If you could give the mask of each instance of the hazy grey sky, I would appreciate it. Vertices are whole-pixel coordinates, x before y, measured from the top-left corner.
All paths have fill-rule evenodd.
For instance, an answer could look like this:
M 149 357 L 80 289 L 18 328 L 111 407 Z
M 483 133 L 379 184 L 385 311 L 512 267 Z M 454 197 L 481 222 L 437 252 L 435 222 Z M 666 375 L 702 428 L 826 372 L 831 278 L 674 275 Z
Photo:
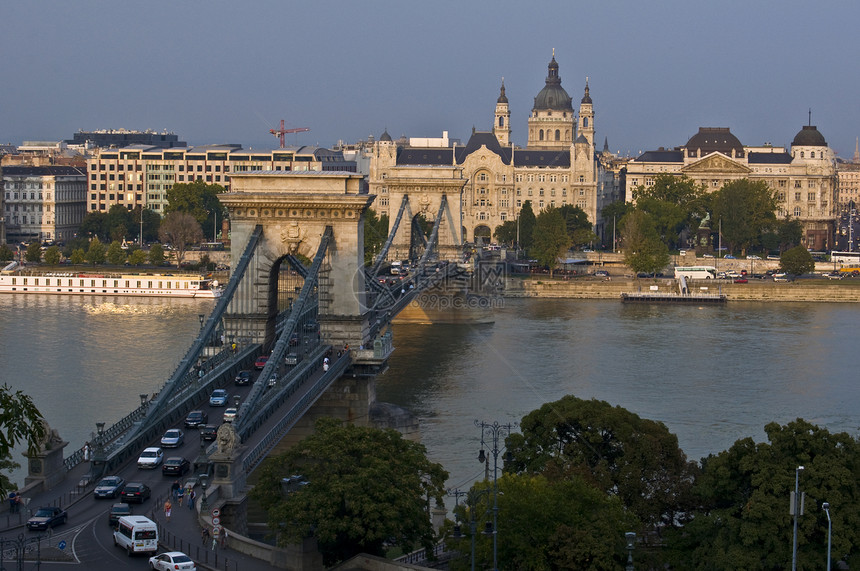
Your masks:
M 684 144 L 701 126 L 728 127 L 745 144 L 788 145 L 812 112 L 812 120 L 839 155 L 850 159 L 860 130 L 860 74 L 858 68 L 860 1 L 811 1 L 554 1 L 375 0 L 342 2 L 238 1 L 149 1 L 143 2 L 36 0 L 4 3 L 0 11 L 0 142 L 70 139 L 75 131 L 114 128 L 170 130 L 192 144 L 237 142 L 246 147 L 274 148 L 278 143 L 267 131 L 284 118 L 288 127 L 309 127 L 311 132 L 288 136 L 288 143 L 330 146 L 340 139 L 351 143 L 387 129 L 392 136 L 437 137 L 445 130 L 466 142 L 472 129 L 490 130 L 502 76 L 510 104 L 514 143 L 525 145 L 527 120 L 535 96 L 543 86 L 553 47 L 564 87 L 578 105 L 588 76 L 599 144 L 608 136 L 610 148 L 623 154 Z

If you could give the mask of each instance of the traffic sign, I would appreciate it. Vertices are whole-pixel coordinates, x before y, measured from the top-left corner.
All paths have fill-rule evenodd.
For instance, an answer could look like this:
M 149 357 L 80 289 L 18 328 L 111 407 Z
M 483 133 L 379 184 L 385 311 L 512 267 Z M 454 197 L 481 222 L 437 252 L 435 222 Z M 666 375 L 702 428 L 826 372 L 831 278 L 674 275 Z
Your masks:
M 211 514 L 213 518 L 215 517 L 219 517 L 220 515 L 220 510 L 216 508 L 211 511 Z
M 61 540 L 58 545 L 58 547 L 60 550 L 64 550 L 66 548 L 67 544 L 65 540 Z
M 212 534 L 213 536 L 217 536 L 220 535 L 221 530 L 221 526 L 219 525 L 214 525 L 212 529 Z
M 220 523 L 220 518 L 218 517 L 213 517 L 212 520 L 213 525 L 219 525 Z

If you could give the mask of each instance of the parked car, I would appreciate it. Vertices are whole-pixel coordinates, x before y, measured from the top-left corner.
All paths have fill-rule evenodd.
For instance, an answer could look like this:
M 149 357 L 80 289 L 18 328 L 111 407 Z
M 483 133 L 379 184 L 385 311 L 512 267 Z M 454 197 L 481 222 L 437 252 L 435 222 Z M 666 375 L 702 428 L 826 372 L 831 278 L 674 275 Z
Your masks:
M 751 254 L 746 256 L 746 259 L 751 260 L 761 260 L 761 257 L 757 255 Z
M 217 436 L 217 427 L 214 425 L 209 424 L 200 426 L 200 436 L 202 440 L 207 441 L 214 441 Z
M 724 256 L 724 259 L 738 259 L 733 255 L 729 254 Z
M 137 461 L 138 468 L 145 468 L 152 469 L 160 465 L 163 460 L 163 452 L 161 448 L 155 447 L 148 447 L 142 452 Z
M 100 480 L 95 487 L 93 494 L 95 498 L 115 498 L 120 495 L 124 487 L 125 482 L 123 478 L 113 475 L 115 476 L 108 476 Z
M 783 273 L 777 273 L 772 276 L 774 277 L 773 278 L 774 282 L 788 282 L 793 281 L 793 277 L 787 274 Z
M 168 457 L 162 466 L 162 471 L 163 475 L 170 475 L 183 476 L 190 468 L 190 463 L 186 458 L 178 456 L 173 457 Z
M 197 427 L 208 422 L 208 414 L 201 410 L 196 410 L 190 412 L 187 416 L 184 423 L 186 427 Z
M 45 507 L 40 507 L 27 522 L 27 528 L 31 530 L 46 530 L 55 526 L 66 523 L 68 519 L 68 515 L 66 511 L 58 507 L 49 506 Z
M 265 366 L 267 362 L 269 357 L 264 355 L 257 358 L 254 364 L 255 369 L 260 370 L 262 370 Z
M 168 429 L 161 439 L 161 446 L 167 448 L 175 448 L 181 446 L 184 442 L 184 432 L 179 429 Z
M 250 384 L 251 374 L 249 370 L 244 370 L 239 372 L 236 376 L 233 383 L 237 386 L 244 386 Z
M 210 396 L 209 401 L 210 406 L 226 406 L 229 396 L 225 389 L 215 389 Z
M 832 280 L 839 280 L 843 278 L 842 274 L 838 272 L 831 272 L 824 275 L 829 279 Z
M 597 277 L 609 277 L 610 275 L 609 271 L 605 270 L 598 270 L 594 272 L 594 276 Z
M 123 502 L 128 503 L 142 503 L 151 496 L 151 490 L 149 486 L 143 483 L 137 482 L 133 482 L 126 485 L 121 495 Z
M 127 503 L 116 503 L 112 505 L 108 513 L 108 522 L 111 527 L 115 527 L 120 517 L 128 516 L 132 514 L 131 506 Z
M 714 255 L 712 254 L 706 253 L 701 257 L 706 258 L 714 258 Z
M 740 284 L 744 284 L 748 283 L 748 279 L 744 277 L 736 277 L 738 278 L 734 278 L 733 283 Z
M 780 256 L 778 255 L 768 255 L 767 258 L 767 260 L 780 260 Z
M 181 552 L 167 552 L 149 558 L 149 564 L 150 568 L 157 571 L 170 571 L 174 570 L 185 571 L 196 571 L 197 567 L 193 560 L 185 554 Z
M 235 419 L 239 410 L 235 407 L 230 407 L 225 410 L 223 417 L 223 422 L 232 423 Z

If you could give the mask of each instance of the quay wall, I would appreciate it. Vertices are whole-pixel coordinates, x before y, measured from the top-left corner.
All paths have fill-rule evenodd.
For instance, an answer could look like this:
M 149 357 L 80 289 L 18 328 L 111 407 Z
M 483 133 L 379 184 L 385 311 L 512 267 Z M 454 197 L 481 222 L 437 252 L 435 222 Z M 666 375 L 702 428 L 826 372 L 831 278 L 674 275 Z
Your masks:
M 751 279 L 747 284 L 737 284 L 721 280 L 690 282 L 690 290 L 705 293 L 723 293 L 729 301 L 798 302 L 826 302 L 849 303 L 860 302 L 860 280 L 843 280 L 833 283 L 822 280 L 802 280 L 791 282 L 779 282 Z M 643 278 L 639 279 L 613 278 L 609 281 L 602 281 L 596 278 L 552 279 L 543 276 L 539 278 L 510 278 L 506 279 L 504 296 L 514 298 L 531 297 L 581 299 L 611 299 L 620 300 L 622 293 L 647 292 L 655 285 L 661 293 L 678 292 L 677 282 L 672 279 Z M 707 286 L 707 291 L 698 289 Z

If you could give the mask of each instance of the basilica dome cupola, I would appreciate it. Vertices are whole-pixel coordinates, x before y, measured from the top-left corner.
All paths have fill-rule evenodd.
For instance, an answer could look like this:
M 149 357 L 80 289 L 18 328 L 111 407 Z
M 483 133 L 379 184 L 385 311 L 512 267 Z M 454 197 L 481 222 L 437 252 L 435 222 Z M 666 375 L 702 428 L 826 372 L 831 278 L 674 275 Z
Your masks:
M 561 80 L 559 76 L 559 67 L 553 55 L 552 59 L 548 65 L 548 73 L 544 87 L 535 98 L 534 105 L 534 110 L 573 111 L 570 95 L 561 87 Z
M 559 66 L 555 58 L 553 49 L 553 55 L 548 67 L 548 73 L 545 81 L 545 85 L 534 99 L 534 105 L 529 121 L 528 147 L 536 149 L 555 149 L 560 150 L 569 148 L 573 142 L 575 129 L 575 113 L 572 106 L 572 99 L 562 86 L 559 74 Z

